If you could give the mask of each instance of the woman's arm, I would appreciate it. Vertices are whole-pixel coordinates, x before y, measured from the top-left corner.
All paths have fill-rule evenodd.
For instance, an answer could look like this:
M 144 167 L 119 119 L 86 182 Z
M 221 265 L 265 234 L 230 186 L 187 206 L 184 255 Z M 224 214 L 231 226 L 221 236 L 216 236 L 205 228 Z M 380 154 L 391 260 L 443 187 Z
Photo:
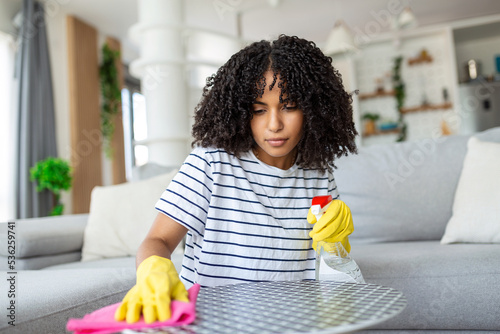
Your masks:
M 164 321 L 171 317 L 170 300 L 189 301 L 187 291 L 182 283 L 170 258 L 173 251 L 186 233 L 187 229 L 164 214 L 159 212 L 144 241 L 140 245 L 136 256 L 137 276 L 136 285 L 130 289 L 117 309 L 114 316 L 115 320 L 120 321 L 125 320 L 129 323 L 137 323 L 142 313 L 146 323 L 151 323 L 157 320 Z M 160 299 L 155 296 L 162 296 Z
M 160 212 L 156 217 L 146 237 L 139 247 L 136 257 L 136 266 L 138 267 L 143 260 L 153 255 L 164 257 L 170 259 L 172 253 L 187 232 L 186 228 L 166 215 Z

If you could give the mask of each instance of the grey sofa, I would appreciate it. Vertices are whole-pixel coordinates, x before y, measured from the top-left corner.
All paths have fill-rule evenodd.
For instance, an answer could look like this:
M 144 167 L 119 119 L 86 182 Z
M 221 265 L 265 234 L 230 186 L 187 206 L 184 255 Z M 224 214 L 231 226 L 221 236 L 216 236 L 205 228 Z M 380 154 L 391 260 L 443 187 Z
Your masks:
M 447 138 L 429 139 L 417 142 L 378 146 L 361 149 L 359 153 L 339 160 L 335 176 L 342 198 L 352 209 L 355 230 L 350 239 L 352 247 L 351 254 L 360 267 L 367 282 L 393 287 L 403 292 L 408 300 L 408 306 L 400 315 L 376 327 L 380 329 L 404 330 L 471 331 L 500 331 L 500 244 L 439 244 L 451 215 L 454 197 L 467 148 L 468 136 L 452 136 Z M 474 135 L 482 141 L 500 142 L 500 128 L 495 128 Z
M 338 160 L 335 176 L 343 200 L 351 207 L 356 231 L 351 235 L 352 255 L 361 268 L 366 281 L 396 288 L 404 293 L 408 301 L 408 307 L 396 317 L 371 329 L 366 333 L 409 332 L 413 333 L 449 331 L 453 332 L 500 331 L 500 244 L 463 244 L 441 245 L 440 240 L 450 217 L 454 195 L 466 150 L 467 136 L 453 136 L 443 139 L 360 148 L 359 154 Z M 43 218 L 16 222 L 16 327 L 9 326 L 2 315 L 0 333 L 64 333 L 68 317 L 80 317 L 96 309 L 119 301 L 135 282 L 135 266 L 133 257 L 113 258 L 87 262 L 79 262 L 87 215 L 71 215 L 54 218 Z M 0 228 L 2 246 L 0 250 L 2 275 L 7 275 L 6 223 L 1 223 Z M 481 140 L 500 142 L 500 127 L 477 134 Z M 400 174 L 398 182 L 388 181 L 387 176 L 391 173 Z M 1 294 L 8 290 L 7 282 L 2 278 L 0 285 Z M 180 266 L 182 254 L 173 258 L 176 268 Z M 411 157 L 417 152 L 421 158 L 417 164 Z M 1 309 L 5 310 L 8 302 L 2 296 Z

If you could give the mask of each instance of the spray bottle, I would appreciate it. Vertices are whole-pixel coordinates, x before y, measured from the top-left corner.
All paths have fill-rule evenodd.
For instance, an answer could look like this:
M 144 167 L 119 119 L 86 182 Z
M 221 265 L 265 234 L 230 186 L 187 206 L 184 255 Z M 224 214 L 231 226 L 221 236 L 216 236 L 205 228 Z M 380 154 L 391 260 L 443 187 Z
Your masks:
M 329 280 L 359 283 L 365 283 L 360 268 L 345 249 L 341 242 L 318 242 L 316 249 L 316 265 L 315 270 L 316 280 Z M 332 195 L 326 196 L 317 196 L 312 199 L 311 213 L 315 215 L 317 221 L 319 221 L 322 215 L 326 212 L 332 201 Z

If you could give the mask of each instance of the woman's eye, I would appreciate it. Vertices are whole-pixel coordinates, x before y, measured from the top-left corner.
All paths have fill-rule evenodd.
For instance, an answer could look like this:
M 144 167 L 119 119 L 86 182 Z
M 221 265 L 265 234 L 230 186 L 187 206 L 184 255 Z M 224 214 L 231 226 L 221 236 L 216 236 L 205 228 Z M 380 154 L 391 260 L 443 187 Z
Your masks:
M 297 106 L 295 105 L 291 106 L 285 106 L 284 109 L 289 110 L 296 110 L 297 108 Z
M 257 110 L 253 110 L 253 114 L 261 114 L 265 112 L 265 110 L 263 109 L 255 109 Z

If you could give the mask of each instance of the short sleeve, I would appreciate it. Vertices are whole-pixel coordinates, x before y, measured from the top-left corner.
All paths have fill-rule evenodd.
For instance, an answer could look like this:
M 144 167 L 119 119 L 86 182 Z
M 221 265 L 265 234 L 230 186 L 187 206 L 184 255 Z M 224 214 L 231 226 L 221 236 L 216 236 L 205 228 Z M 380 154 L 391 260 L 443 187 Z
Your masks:
M 162 195 L 156 204 L 156 209 L 184 226 L 189 230 L 201 236 L 204 236 L 205 224 L 212 191 L 213 182 L 210 155 L 202 148 L 195 148 L 192 152 L 186 159 L 179 171 Z
M 333 199 L 340 199 L 339 191 L 338 190 L 333 173 L 332 172 L 328 172 L 328 191 L 330 195 L 331 195 Z

